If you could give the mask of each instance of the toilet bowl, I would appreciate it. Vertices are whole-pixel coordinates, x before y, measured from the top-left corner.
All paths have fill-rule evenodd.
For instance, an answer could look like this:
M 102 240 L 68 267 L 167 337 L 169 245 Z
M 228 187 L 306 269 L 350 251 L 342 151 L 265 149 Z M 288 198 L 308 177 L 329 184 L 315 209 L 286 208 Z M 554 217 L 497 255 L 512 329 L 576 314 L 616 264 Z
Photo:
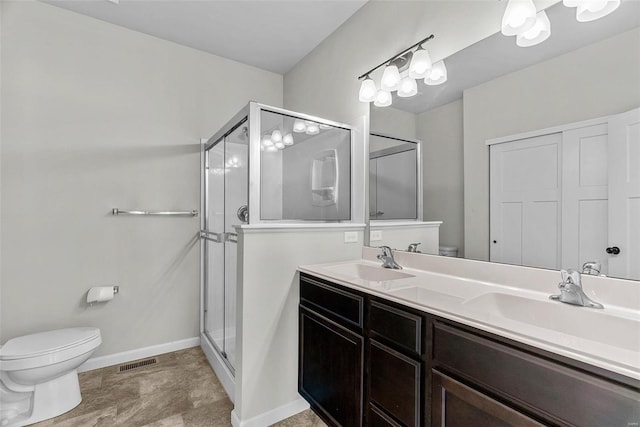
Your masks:
M 82 401 L 76 369 L 88 359 L 101 343 L 100 329 L 88 327 L 80 327 L 45 332 L 14 338 L 6 342 L 0 349 L 0 427 L 18 427 L 55 417 L 72 409 Z

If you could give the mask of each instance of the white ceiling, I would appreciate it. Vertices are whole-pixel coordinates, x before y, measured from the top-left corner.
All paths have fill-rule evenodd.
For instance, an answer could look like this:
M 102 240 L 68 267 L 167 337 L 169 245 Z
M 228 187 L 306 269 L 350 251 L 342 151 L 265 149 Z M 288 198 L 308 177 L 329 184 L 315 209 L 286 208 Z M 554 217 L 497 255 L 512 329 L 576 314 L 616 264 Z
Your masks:
M 546 10 L 551 24 L 551 36 L 541 44 L 526 48 L 516 46 L 514 37 L 505 37 L 501 33 L 497 33 L 445 59 L 448 72 L 448 82 L 438 86 L 428 86 L 418 81 L 418 95 L 410 98 L 399 98 L 394 94 L 392 107 L 414 113 L 421 113 L 461 98 L 464 90 L 501 76 L 594 43 L 640 26 L 640 1 L 623 1 L 618 9 L 608 16 L 592 22 L 580 23 L 575 18 L 575 8 L 567 8 L 560 2 Z M 428 43 L 424 46 L 428 51 Z
M 367 0 L 119 0 L 119 4 L 114 0 L 43 0 L 44 2 L 130 29 L 260 68 L 282 74 L 288 71 L 365 4 Z

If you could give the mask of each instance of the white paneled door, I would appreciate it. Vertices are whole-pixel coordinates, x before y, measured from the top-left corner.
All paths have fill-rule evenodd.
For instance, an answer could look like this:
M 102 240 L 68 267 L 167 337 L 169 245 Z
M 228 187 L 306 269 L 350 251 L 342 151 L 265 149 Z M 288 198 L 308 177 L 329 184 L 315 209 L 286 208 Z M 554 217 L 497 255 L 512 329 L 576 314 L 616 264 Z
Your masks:
M 560 268 L 560 223 L 561 179 L 560 154 L 562 137 L 560 133 L 554 133 L 491 146 L 490 157 L 491 166 L 490 187 L 491 196 L 490 205 L 491 238 L 490 249 L 490 261 L 547 268 Z
M 609 232 L 608 245 L 606 250 L 609 261 L 609 274 L 613 276 L 640 280 L 640 108 L 629 112 L 613 116 L 609 119 L 609 147 L 608 154 L 611 163 L 617 165 L 610 170 L 609 206 Z

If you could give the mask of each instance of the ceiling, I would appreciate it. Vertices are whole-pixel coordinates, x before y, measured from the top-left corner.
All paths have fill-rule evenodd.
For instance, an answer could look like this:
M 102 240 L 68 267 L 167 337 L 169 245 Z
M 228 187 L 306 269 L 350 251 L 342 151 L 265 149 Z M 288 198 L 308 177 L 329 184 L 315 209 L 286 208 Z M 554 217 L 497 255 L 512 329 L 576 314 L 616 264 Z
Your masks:
M 575 8 L 566 7 L 560 2 L 546 10 L 551 24 L 551 36 L 544 42 L 533 47 L 523 48 L 516 46 L 514 37 L 505 37 L 501 33 L 497 33 L 445 59 L 448 72 L 448 82 L 438 86 L 428 86 L 418 81 L 418 95 L 408 98 L 399 98 L 394 93 L 392 107 L 414 113 L 421 113 L 461 98 L 464 90 L 504 75 L 594 43 L 640 26 L 640 1 L 623 1 L 618 9 L 610 15 L 596 21 L 581 23 L 575 19 Z M 428 43 L 424 46 L 428 51 Z
M 365 4 L 367 0 L 95 0 L 43 0 L 44 2 L 123 27 L 280 74 L 288 71 Z

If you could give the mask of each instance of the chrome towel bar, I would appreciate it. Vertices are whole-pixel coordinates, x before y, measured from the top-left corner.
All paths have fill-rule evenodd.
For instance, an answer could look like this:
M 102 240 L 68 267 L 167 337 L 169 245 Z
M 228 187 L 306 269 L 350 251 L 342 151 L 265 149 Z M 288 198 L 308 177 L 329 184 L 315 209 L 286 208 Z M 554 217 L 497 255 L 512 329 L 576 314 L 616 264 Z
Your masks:
M 121 210 L 118 208 L 112 208 L 112 215 L 144 215 L 167 216 L 198 216 L 199 213 L 198 210 L 184 211 L 149 211 L 127 210 Z

